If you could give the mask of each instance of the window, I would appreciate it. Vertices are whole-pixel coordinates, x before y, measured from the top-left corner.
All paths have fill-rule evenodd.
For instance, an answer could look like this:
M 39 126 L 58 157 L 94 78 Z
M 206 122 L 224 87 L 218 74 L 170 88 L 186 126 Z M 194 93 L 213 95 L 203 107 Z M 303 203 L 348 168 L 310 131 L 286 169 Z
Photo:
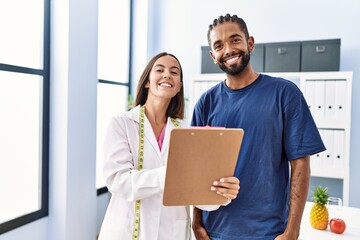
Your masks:
M 116 0 L 99 0 L 98 31 L 98 77 L 99 81 L 98 85 L 97 126 L 97 173 L 96 186 L 98 190 L 98 194 L 106 192 L 105 184 L 102 172 L 103 160 L 103 143 L 107 127 L 111 117 L 127 110 L 128 100 L 128 95 L 130 88 L 130 70 L 130 52 L 131 46 L 130 42 L 131 30 L 131 0 L 122 1 Z
M 49 15 L 50 11 L 49 0 L 2 0 L 0 4 L 0 27 L 2 31 L 1 35 L 0 56 L 0 109 L 1 113 L 0 124 L 0 187 L 1 191 L 0 210 L 0 234 L 48 215 L 48 186 L 49 114 L 49 44 L 50 34 Z

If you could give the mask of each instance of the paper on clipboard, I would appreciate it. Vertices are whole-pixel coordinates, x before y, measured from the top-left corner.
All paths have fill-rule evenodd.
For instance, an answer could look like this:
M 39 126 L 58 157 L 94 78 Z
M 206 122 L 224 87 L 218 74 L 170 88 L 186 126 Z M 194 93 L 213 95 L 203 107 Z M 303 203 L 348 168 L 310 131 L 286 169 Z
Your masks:
M 222 177 L 233 176 L 244 133 L 243 129 L 236 128 L 213 128 L 205 127 L 203 128 L 191 127 L 189 128 L 179 128 L 173 129 L 171 133 L 168 158 L 163 199 L 163 205 L 169 206 L 206 205 L 215 205 L 227 203 L 227 199 L 210 190 L 213 181 L 218 180 Z

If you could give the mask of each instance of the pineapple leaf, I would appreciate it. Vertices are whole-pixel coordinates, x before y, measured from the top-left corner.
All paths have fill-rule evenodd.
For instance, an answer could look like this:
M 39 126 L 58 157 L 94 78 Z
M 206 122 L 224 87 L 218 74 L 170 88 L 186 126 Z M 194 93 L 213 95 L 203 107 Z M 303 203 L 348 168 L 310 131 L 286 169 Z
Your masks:
M 329 196 L 328 191 L 328 187 L 316 186 L 313 192 L 313 199 L 312 197 L 313 202 L 323 205 L 327 204 Z

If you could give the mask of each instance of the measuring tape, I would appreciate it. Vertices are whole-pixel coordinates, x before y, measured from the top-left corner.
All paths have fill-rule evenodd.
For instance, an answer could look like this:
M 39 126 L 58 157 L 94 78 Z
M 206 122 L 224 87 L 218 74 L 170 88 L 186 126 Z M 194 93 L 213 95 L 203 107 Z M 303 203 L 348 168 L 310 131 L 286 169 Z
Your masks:
M 139 143 L 138 164 L 138 171 L 142 170 L 143 166 L 144 158 L 144 117 L 145 113 L 144 106 L 140 106 L 139 123 Z M 132 240 L 138 240 L 140 224 L 140 204 L 141 206 L 140 200 L 136 200 L 135 205 L 135 219 Z M 171 120 L 175 127 L 180 127 L 179 123 L 174 119 L 172 117 Z

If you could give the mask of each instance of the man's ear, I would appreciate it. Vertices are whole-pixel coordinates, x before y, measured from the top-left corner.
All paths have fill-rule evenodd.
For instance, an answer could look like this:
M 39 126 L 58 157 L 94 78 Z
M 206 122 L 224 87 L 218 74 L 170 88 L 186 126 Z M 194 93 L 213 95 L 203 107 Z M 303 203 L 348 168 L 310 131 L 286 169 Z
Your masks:
M 214 64 L 218 64 L 217 60 L 216 60 L 214 55 L 211 49 L 209 52 L 209 53 L 214 62 Z
M 250 53 L 252 53 L 254 51 L 255 47 L 255 41 L 253 36 L 249 36 L 248 43 L 248 45 Z

